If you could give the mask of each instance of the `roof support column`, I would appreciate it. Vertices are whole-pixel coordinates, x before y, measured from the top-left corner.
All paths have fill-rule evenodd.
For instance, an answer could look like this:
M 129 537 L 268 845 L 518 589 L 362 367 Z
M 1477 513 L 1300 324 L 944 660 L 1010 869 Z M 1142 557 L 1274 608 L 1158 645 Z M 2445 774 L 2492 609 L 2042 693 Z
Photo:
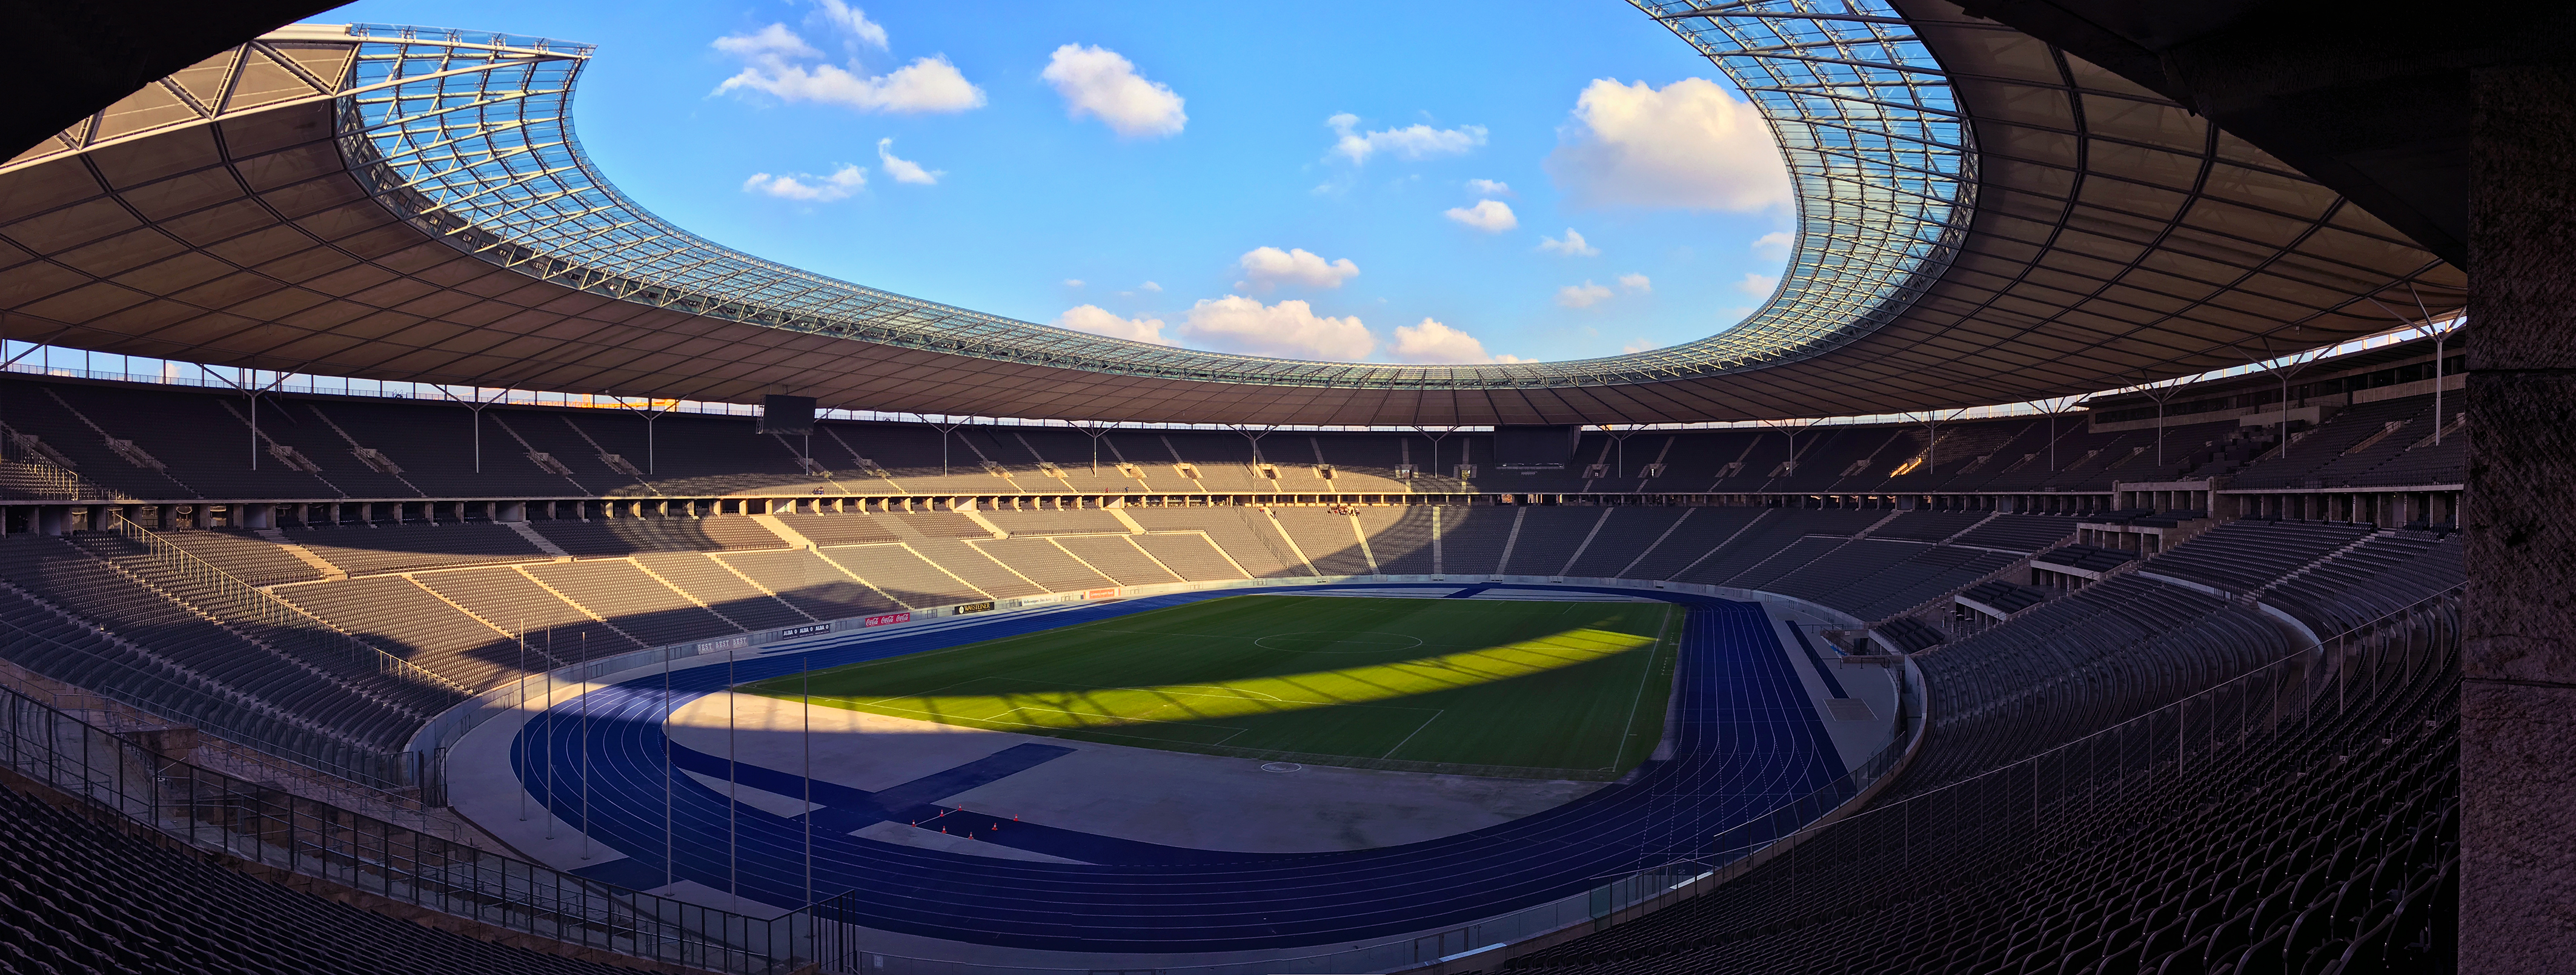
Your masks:
M 2561 64 L 2489 68 L 2476 71 L 2471 158 L 2470 307 L 2482 333 L 2468 351 L 2467 409 L 2474 434 L 2462 523 L 2467 536 L 2462 753 L 2460 970 L 2493 973 L 2537 973 L 2558 968 L 2576 947 L 2576 787 L 2576 589 L 2576 524 L 2562 508 L 2576 488 L 2576 315 L 2576 225 L 2564 217 L 2576 200 L 2576 68 Z

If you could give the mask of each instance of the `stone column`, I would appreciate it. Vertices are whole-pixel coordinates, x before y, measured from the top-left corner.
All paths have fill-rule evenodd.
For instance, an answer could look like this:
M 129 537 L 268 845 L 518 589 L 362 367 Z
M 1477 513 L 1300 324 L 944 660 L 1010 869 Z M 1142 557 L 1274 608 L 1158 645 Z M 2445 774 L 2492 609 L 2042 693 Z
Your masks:
M 2576 586 L 2576 524 L 2564 507 L 2576 487 L 2576 219 L 2576 67 L 2527 66 L 2478 70 L 2472 128 L 2469 312 L 2477 328 L 2468 353 L 2467 404 L 2472 459 L 2458 516 L 2466 537 L 2467 574 L 2462 738 L 2462 838 L 2460 971 L 2499 974 L 2559 971 L 2576 952 Z

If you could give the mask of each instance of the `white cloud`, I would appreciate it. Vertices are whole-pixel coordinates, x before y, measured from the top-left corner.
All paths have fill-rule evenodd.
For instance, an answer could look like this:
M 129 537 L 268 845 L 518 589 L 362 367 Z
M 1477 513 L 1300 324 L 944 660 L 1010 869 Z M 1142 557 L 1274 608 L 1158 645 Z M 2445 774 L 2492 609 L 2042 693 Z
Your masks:
M 804 174 L 773 175 L 765 172 L 753 174 L 742 185 L 742 190 L 780 198 L 808 202 L 829 202 L 845 199 L 867 184 L 864 171 L 855 165 L 845 164 L 827 176 Z
M 807 44 L 801 37 L 780 23 L 774 23 L 749 34 L 724 36 L 711 43 L 717 50 L 751 62 L 800 58 L 820 58 L 821 52 Z
M 1580 203 L 1752 212 L 1793 200 L 1782 156 L 1757 110 L 1708 80 L 1689 77 L 1657 90 L 1642 82 L 1627 86 L 1608 79 L 1594 80 L 1580 95 L 1571 122 L 1560 130 L 1560 146 L 1546 159 L 1546 171 Z
M 1757 299 L 1767 299 L 1779 283 L 1778 276 L 1747 272 L 1735 285 L 1738 291 Z
M 1154 281 L 1149 280 L 1140 285 L 1137 290 L 1152 293 L 1159 293 L 1165 289 Z
M 1468 180 L 1464 185 L 1471 193 L 1481 196 L 1508 196 L 1515 195 L 1507 183 L 1494 180 L 1478 178 Z
M 721 37 L 712 46 L 743 61 L 744 68 L 714 89 L 717 94 L 739 90 L 761 91 L 788 102 L 807 101 L 840 105 L 862 111 L 902 113 L 960 112 L 985 104 L 985 95 L 943 57 L 924 57 L 884 75 L 864 79 L 848 69 L 826 63 L 807 63 L 822 54 L 780 23 L 749 34 Z
M 838 0 L 819 0 L 818 7 L 811 19 L 818 19 L 852 40 L 866 43 L 880 49 L 888 48 L 888 35 L 883 27 L 868 19 L 862 10 Z
M 1478 364 L 1524 362 L 1528 360 L 1508 355 L 1497 356 L 1489 354 L 1477 338 L 1426 317 L 1417 325 L 1397 327 L 1394 331 L 1394 346 L 1390 354 L 1398 361 L 1417 364 Z
M 878 150 L 882 167 L 886 174 L 898 182 L 921 185 L 935 185 L 944 171 L 928 170 L 916 163 L 895 157 L 890 151 L 892 137 L 879 139 Z
M 1794 243 L 1793 235 L 1785 231 L 1776 231 L 1757 238 L 1750 246 L 1752 251 L 1759 257 L 1775 260 L 1785 259 Z
M 1639 273 L 1621 274 L 1617 279 L 1619 285 L 1626 290 L 1638 293 L 1650 293 L 1652 289 L 1650 279 L 1646 275 Z
M 1590 246 L 1582 235 L 1569 227 L 1562 239 L 1543 237 L 1538 249 L 1542 251 L 1568 256 L 1597 256 L 1600 252 L 1597 248 Z
M 1067 329 L 1110 337 L 1150 343 L 1169 345 L 1176 343 L 1161 334 L 1166 322 L 1158 319 L 1127 319 L 1093 305 L 1085 304 L 1068 310 L 1060 315 L 1054 324 Z
M 1121 55 L 1099 47 L 1065 44 L 1056 49 L 1040 77 L 1052 84 L 1067 103 L 1067 116 L 1077 118 L 1087 114 L 1098 118 L 1122 137 L 1158 137 L 1180 133 L 1186 122 L 1183 97 L 1164 84 L 1148 81 L 1136 73 L 1133 63 Z
M 1570 308 L 1583 308 L 1608 299 L 1613 295 L 1611 289 L 1598 285 L 1588 279 L 1580 285 L 1565 286 L 1559 290 L 1556 300 L 1559 305 Z
M 1487 233 L 1499 233 L 1513 229 L 1517 226 L 1517 218 L 1507 205 L 1487 198 L 1468 208 L 1450 208 L 1443 213 L 1450 220 Z
M 1068 278 L 1063 281 L 1064 286 L 1074 288 L 1080 288 L 1085 286 L 1085 282 L 1081 279 Z
M 1238 288 L 1259 288 L 1267 292 L 1282 283 L 1337 289 L 1345 281 L 1361 272 L 1349 258 L 1328 262 L 1319 256 L 1299 248 L 1285 252 L 1264 245 L 1242 255 L 1238 262 L 1246 277 L 1236 283 Z
M 1288 299 L 1267 307 L 1255 299 L 1231 295 L 1224 298 L 1197 301 L 1180 327 L 1181 336 L 1225 350 L 1284 357 L 1355 361 L 1366 358 L 1377 342 L 1359 318 L 1316 316 L 1306 301 Z
M 1632 354 L 1651 350 L 1657 346 L 1643 338 L 1636 338 L 1631 340 L 1622 347 L 1622 352 Z
M 1342 156 L 1355 165 L 1365 163 L 1370 156 L 1384 151 L 1408 160 L 1417 160 L 1433 156 L 1461 154 L 1486 143 L 1487 131 L 1483 126 L 1471 125 L 1442 130 L 1418 123 L 1404 128 L 1365 132 L 1357 131 L 1358 117 L 1347 112 L 1328 117 L 1326 124 L 1339 135 L 1328 156 Z

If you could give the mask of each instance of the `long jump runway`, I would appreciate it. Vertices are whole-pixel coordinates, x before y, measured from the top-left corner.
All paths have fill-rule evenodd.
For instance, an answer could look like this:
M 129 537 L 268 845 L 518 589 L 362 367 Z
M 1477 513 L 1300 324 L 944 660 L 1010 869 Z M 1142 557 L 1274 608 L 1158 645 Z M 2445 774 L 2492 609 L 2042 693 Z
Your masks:
M 1403 845 L 1335 852 L 1283 854 L 1197 850 L 1004 821 L 937 801 L 1055 757 L 1045 746 L 1022 745 L 948 772 L 873 793 L 814 779 L 811 813 L 792 817 L 733 801 L 689 772 L 785 796 L 805 796 L 808 783 L 796 774 L 682 748 L 665 739 L 665 719 L 690 701 L 738 683 L 1122 616 L 1240 592 L 1160 596 L 838 647 L 824 646 L 672 672 L 645 676 L 591 690 L 586 708 L 567 698 L 525 725 L 510 746 L 519 783 L 562 820 L 627 858 L 582 873 L 625 886 L 655 888 L 668 876 L 785 910 L 851 891 L 856 925 L 927 937 L 1018 948 L 1078 952 L 1189 953 L 1287 948 L 1402 934 L 1479 920 L 1547 901 L 1697 850 L 1707 838 L 1825 785 L 1843 772 L 1827 732 L 1760 605 L 1678 594 L 1652 594 L 1688 608 L 1678 661 L 1671 755 L 1567 804 L 1478 830 Z M 998 843 L 1087 862 L 1061 863 L 973 856 L 849 835 L 864 826 L 928 821 Z

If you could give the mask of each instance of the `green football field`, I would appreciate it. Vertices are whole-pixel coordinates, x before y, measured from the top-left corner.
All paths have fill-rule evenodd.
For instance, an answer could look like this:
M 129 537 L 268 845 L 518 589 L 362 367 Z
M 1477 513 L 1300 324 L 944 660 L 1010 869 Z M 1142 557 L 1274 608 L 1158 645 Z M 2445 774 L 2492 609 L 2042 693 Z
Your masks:
M 1477 765 L 1484 774 L 1612 778 L 1649 756 L 1662 732 L 1682 612 L 1669 604 L 1250 595 L 1223 599 L 815 672 L 809 688 L 818 704 L 993 730 L 1240 757 L 1427 771 Z M 802 676 L 747 685 L 748 692 L 793 698 L 808 690 Z

